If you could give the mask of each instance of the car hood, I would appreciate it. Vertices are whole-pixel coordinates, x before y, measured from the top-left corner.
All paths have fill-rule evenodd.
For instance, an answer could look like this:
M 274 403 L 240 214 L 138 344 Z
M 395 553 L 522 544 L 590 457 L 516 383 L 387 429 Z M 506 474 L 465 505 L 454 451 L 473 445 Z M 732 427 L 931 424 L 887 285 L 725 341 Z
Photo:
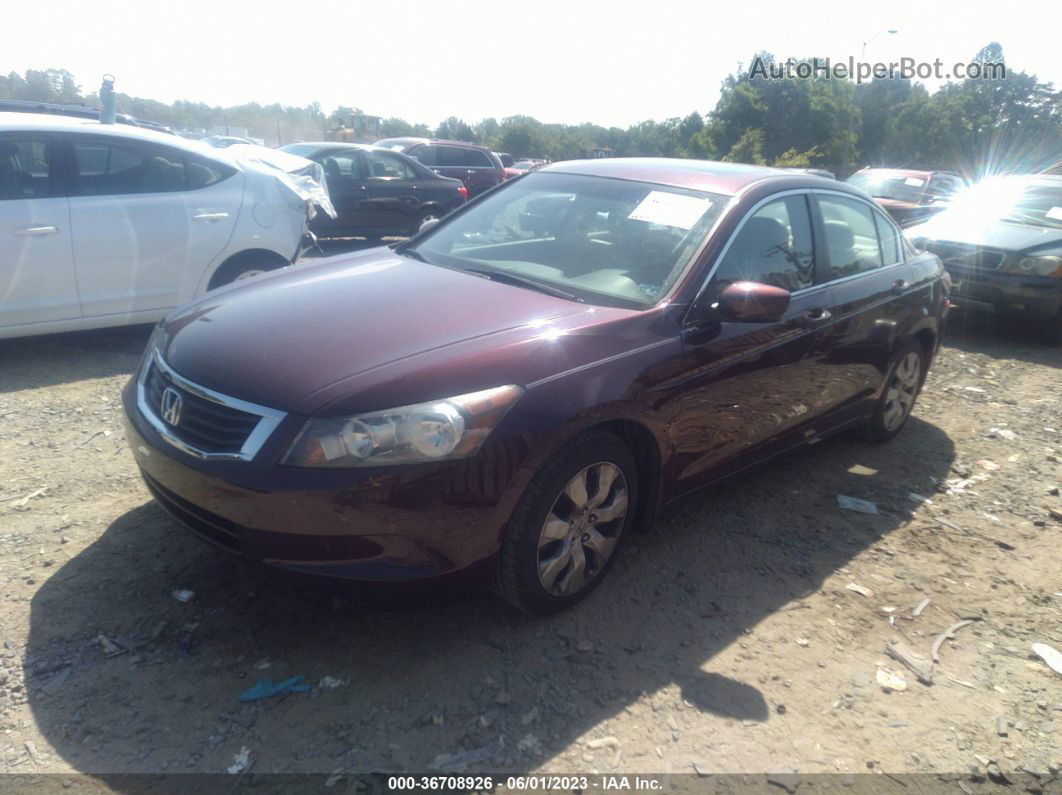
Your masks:
M 1045 249 L 1062 248 L 1062 230 L 1038 226 L 1003 222 L 987 223 L 972 222 L 966 218 L 945 212 L 929 221 L 906 229 L 906 234 L 912 239 L 920 237 L 933 240 L 988 247 L 1013 252 L 1026 252 Z
M 378 248 L 357 255 L 338 257 L 277 271 L 213 292 L 171 314 L 163 323 L 167 336 L 163 356 L 171 367 L 190 381 L 234 397 L 297 414 L 339 413 L 356 408 L 382 408 L 465 393 L 507 383 L 523 384 L 580 360 L 608 354 L 623 347 L 620 340 L 608 345 L 562 345 L 550 357 L 532 356 L 535 341 L 563 335 L 571 330 L 641 313 L 629 310 L 594 307 L 421 262 Z

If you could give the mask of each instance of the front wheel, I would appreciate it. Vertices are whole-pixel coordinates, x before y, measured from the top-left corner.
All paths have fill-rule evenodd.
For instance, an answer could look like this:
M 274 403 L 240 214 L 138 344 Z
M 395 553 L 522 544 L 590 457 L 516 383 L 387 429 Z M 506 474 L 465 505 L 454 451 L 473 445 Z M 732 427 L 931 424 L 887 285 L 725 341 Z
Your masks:
M 885 388 L 865 426 L 860 429 L 863 437 L 872 441 L 886 441 L 896 436 L 906 423 L 912 411 L 926 374 L 926 353 L 922 345 L 917 342 L 912 342 L 900 350 L 894 359 L 887 378 Z
M 534 476 L 517 505 L 506 529 L 493 589 L 512 606 L 532 614 L 549 614 L 573 605 L 594 591 L 614 561 L 619 547 L 633 520 L 637 497 L 637 469 L 629 447 L 610 433 L 592 432 L 575 439 L 546 462 Z

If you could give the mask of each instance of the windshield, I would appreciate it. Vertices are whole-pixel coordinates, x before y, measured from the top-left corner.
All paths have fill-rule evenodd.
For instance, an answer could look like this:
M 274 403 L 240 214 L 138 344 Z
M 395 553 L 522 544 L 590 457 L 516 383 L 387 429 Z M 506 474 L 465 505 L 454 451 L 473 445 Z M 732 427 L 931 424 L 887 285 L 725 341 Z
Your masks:
M 940 216 L 949 221 L 962 221 L 980 225 L 1001 222 L 1062 229 L 1062 182 L 1033 182 L 1022 178 L 1007 177 L 986 180 L 959 194 L 952 207 Z
M 470 270 L 496 270 L 559 289 L 592 303 L 625 306 L 647 306 L 659 300 L 678 279 L 728 201 L 725 196 L 641 182 L 575 175 L 537 172 L 524 177 L 470 207 L 412 248 L 427 262 Z
M 873 197 L 916 203 L 920 201 L 926 182 L 925 177 L 899 175 L 894 172 L 871 171 L 867 172 L 858 172 L 849 177 L 846 182 L 862 190 Z

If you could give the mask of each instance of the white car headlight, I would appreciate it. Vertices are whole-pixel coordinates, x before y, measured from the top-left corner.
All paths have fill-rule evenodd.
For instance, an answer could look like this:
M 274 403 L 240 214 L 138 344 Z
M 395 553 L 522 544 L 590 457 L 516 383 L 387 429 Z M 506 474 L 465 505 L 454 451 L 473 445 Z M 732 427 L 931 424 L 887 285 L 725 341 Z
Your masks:
M 1020 269 L 1023 271 L 1043 276 L 1049 276 L 1057 273 L 1062 273 L 1062 256 L 1032 256 L 1023 258 L 1019 264 Z
M 450 398 L 346 417 L 315 418 L 308 421 L 281 462 L 287 466 L 339 468 L 384 466 L 464 458 L 476 453 L 493 429 L 525 391 L 520 386 L 508 385 Z

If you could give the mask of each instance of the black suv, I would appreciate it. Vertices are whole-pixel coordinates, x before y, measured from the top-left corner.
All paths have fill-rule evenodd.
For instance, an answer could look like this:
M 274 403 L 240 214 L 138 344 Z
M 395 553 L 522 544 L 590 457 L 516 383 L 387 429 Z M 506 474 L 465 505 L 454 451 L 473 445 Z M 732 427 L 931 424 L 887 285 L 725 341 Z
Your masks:
M 466 185 L 469 200 L 505 180 L 504 167 L 496 155 L 488 148 L 465 142 L 406 137 L 377 140 L 374 145 L 398 151 L 413 157 L 442 176 L 459 179 Z

